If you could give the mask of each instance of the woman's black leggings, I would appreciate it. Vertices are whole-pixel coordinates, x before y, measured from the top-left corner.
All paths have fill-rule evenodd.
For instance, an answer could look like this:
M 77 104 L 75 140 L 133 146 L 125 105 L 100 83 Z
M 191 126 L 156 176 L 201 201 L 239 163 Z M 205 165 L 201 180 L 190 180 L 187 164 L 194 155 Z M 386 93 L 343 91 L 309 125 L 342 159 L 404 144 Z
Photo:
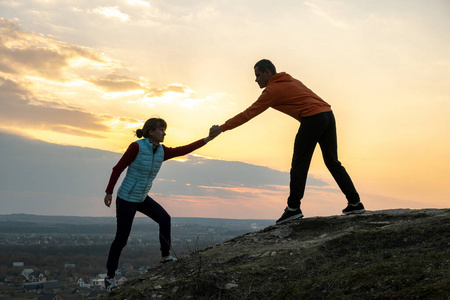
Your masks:
M 317 143 L 320 145 L 325 164 L 341 190 L 345 195 L 349 203 L 358 203 L 360 199 L 350 177 L 345 169 L 338 160 L 336 126 L 334 114 L 330 111 L 302 118 L 300 127 L 295 139 L 293 156 L 290 174 L 290 195 L 288 199 L 288 206 L 291 208 L 298 208 L 303 197 L 306 183 L 307 176 L 313 154 Z
M 134 217 L 137 211 L 141 212 L 149 217 L 159 224 L 159 234 L 162 256 L 168 256 L 170 252 L 171 242 L 171 218 L 170 216 L 161 205 L 148 196 L 140 203 L 130 202 L 117 197 L 116 204 L 117 229 L 115 238 L 111 245 L 107 262 L 107 275 L 110 277 L 114 276 L 116 269 L 117 271 L 120 256 L 123 249 L 126 245 L 131 230 Z

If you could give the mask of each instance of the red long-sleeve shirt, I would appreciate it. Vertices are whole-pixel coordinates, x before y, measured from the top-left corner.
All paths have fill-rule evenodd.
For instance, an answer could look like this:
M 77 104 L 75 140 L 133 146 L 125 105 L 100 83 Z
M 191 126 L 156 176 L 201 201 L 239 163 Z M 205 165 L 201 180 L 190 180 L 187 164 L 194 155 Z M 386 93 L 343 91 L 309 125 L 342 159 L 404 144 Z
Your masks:
M 121 174 L 136 158 L 139 151 L 139 146 L 136 142 L 132 142 L 117 164 L 113 168 L 108 185 L 107 184 L 106 193 L 108 194 L 112 194 L 115 186 Z M 164 161 L 176 157 L 185 155 L 205 145 L 204 138 L 197 141 L 187 145 L 173 148 L 162 145 L 164 152 Z

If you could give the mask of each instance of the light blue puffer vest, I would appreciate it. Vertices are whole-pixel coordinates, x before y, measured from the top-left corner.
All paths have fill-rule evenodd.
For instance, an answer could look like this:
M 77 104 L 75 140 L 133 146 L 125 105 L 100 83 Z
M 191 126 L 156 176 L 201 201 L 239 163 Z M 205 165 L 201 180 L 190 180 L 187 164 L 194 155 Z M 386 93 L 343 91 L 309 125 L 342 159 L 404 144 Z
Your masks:
M 125 177 L 118 191 L 118 197 L 129 202 L 143 202 L 152 186 L 152 183 L 156 176 L 161 166 L 164 159 L 164 152 L 163 148 L 160 144 L 154 154 L 153 151 L 153 144 L 147 139 L 141 139 L 136 141 L 139 146 L 139 151 L 137 156 L 133 162 L 129 166 Z

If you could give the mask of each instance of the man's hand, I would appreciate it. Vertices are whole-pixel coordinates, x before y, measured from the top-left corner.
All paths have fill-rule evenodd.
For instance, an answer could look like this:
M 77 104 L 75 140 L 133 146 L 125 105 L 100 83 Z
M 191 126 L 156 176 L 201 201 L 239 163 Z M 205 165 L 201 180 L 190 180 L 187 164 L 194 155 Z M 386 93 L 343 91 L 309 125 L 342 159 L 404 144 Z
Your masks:
M 106 194 L 104 198 L 104 202 L 107 207 L 111 207 L 110 206 L 112 202 L 112 194 Z

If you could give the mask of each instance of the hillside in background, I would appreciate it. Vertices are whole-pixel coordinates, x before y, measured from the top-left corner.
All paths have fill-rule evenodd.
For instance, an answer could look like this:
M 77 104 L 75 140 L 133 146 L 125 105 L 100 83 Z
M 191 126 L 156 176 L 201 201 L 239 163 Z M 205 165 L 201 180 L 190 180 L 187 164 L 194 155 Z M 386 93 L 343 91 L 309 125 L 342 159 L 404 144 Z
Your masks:
M 392 210 L 368 212 L 361 215 L 305 218 L 236 237 L 224 243 L 202 250 L 193 250 L 191 254 L 182 257 L 176 262 L 155 267 L 137 279 L 129 281 L 119 289 L 106 295 L 105 299 L 303 299 L 450 299 L 450 209 L 424 209 L 419 210 Z

